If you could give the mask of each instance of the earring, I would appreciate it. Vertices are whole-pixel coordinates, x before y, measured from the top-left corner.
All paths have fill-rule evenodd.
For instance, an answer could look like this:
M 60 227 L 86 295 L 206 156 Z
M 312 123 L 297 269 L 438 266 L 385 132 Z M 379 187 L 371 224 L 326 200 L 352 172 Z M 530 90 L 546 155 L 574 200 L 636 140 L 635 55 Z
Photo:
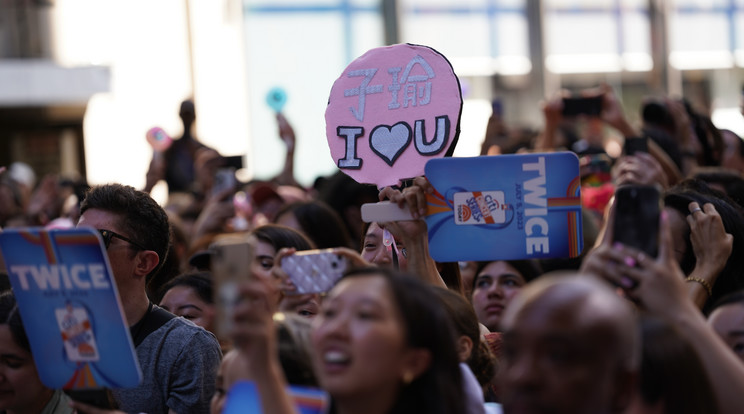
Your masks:
M 409 385 L 414 379 L 414 375 L 413 373 L 409 371 L 410 372 L 405 372 L 403 375 L 403 382 L 405 385 Z

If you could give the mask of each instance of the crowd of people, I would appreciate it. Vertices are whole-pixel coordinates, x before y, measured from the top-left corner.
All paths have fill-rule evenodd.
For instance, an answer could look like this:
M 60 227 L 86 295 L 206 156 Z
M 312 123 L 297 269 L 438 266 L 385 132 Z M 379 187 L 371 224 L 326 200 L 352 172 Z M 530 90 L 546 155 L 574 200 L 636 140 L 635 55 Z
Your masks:
M 184 132 L 168 149 L 153 156 L 143 190 L 116 183 L 88 187 L 84 180 L 45 175 L 37 184 L 34 172 L 22 162 L 0 167 L 0 230 L 21 227 L 71 228 L 88 227 L 100 230 L 144 380 L 137 388 L 103 390 L 107 403 L 94 407 L 74 393 L 51 389 L 41 382 L 5 266 L 0 266 L 0 413 L 220 413 L 230 399 L 230 388 L 241 381 L 253 381 L 264 413 L 297 413 L 288 384 L 322 389 L 329 396 L 327 412 L 340 414 L 391 413 L 625 413 L 740 414 L 744 401 L 744 144 L 734 132 L 719 129 L 685 99 L 646 98 L 640 108 L 641 125 L 632 125 L 612 89 L 604 85 L 581 93 L 602 103 L 598 113 L 577 116 L 565 113 L 566 91 L 543 102 L 544 128 L 538 133 L 509 128 L 497 112 L 489 120 L 481 155 L 523 152 L 573 151 L 580 157 L 584 251 L 578 258 L 441 263 L 429 256 L 424 196 L 434 189 L 424 176 L 382 190 L 359 184 L 341 173 L 317 179 L 311 188 L 300 187 L 293 175 L 295 133 L 285 116 L 277 114 L 278 134 L 287 147 L 286 167 L 273 180 L 225 183 L 225 171 L 234 173 L 227 158 L 198 141 L 193 131 L 196 114 L 193 102 L 185 101 L 180 109 Z M 636 229 L 656 240 L 655 253 L 616 241 L 616 189 L 655 187 L 660 193 L 658 227 Z M 330 249 L 350 264 L 342 278 L 328 292 L 300 294 L 280 265 L 287 256 L 311 249 Z M 211 254 L 214 243 L 236 234 L 245 241 L 248 264 L 230 315 L 221 315 L 214 274 L 221 258 Z M 363 223 L 360 205 L 387 199 L 411 211 L 414 220 Z M 148 193 L 161 179 L 169 186 L 169 200 L 161 207 Z M 641 150 L 621 151 L 623 142 L 643 139 Z M 217 330 L 219 317 L 230 319 L 230 332 Z

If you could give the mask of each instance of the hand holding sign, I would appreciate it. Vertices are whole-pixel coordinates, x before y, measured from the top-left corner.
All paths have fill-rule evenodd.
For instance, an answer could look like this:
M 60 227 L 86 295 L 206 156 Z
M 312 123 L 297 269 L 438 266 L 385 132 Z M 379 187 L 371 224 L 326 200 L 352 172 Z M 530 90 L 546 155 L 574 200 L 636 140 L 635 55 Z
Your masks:
M 146 138 L 148 142 L 156 153 L 163 153 L 170 147 L 172 143 L 172 139 L 168 135 L 162 128 L 158 127 L 153 127 L 146 132 Z
M 326 113 L 326 131 L 332 157 L 340 169 L 360 183 L 370 183 L 381 187 L 398 184 L 400 180 L 422 175 L 425 163 L 431 159 L 451 155 L 459 134 L 459 120 L 462 104 L 459 82 L 446 58 L 431 48 L 407 44 L 372 49 L 351 63 L 333 85 Z
M 283 88 L 279 87 L 274 87 L 267 93 L 266 97 L 266 101 L 267 105 L 273 109 L 276 113 L 280 113 L 285 105 L 287 101 L 287 95 Z
M 467 158 L 452 158 L 433 160 L 426 165 L 426 175 L 434 189 L 430 188 L 423 178 L 416 179 L 418 190 L 409 190 L 390 198 L 393 202 L 362 205 L 362 217 L 366 221 L 411 220 L 415 213 L 425 218 L 428 228 L 431 255 L 435 260 L 445 262 L 465 260 L 509 260 L 530 258 L 575 257 L 581 253 L 583 246 L 581 226 L 581 204 L 578 160 L 574 153 L 508 155 Z M 421 194 L 426 197 L 426 212 L 421 211 Z M 397 205 L 408 204 L 416 205 L 413 209 L 402 209 Z

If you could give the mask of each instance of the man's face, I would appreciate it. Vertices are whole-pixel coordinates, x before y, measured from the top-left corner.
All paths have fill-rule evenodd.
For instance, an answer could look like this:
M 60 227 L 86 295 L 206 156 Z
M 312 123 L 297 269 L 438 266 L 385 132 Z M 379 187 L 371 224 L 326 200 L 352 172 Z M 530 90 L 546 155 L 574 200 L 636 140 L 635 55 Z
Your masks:
M 127 242 L 118 238 L 112 238 L 111 243 L 107 250 L 109 261 L 119 290 L 121 291 L 124 287 L 123 282 L 131 279 L 134 269 L 135 263 L 134 256 L 136 252 L 135 248 Z M 78 223 L 78 227 L 88 227 L 100 230 L 103 229 L 112 231 L 130 239 L 134 236 L 127 233 L 118 225 L 119 220 L 119 216 L 104 210 L 94 209 L 90 209 L 85 211 L 81 216 Z
M 503 405 L 505 414 L 541 413 L 564 414 L 600 414 L 608 412 L 612 406 L 617 370 L 617 357 L 613 356 L 613 336 L 607 326 L 585 310 L 579 300 L 556 306 L 544 301 L 532 301 L 513 314 L 508 314 L 504 322 L 504 361 L 500 372 L 503 389 Z

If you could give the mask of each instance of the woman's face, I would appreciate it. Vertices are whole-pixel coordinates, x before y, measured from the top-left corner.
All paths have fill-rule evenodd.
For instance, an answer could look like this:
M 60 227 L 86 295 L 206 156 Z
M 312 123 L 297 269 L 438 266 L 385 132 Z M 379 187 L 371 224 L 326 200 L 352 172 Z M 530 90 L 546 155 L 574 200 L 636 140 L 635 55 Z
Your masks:
M 361 254 L 363 258 L 369 262 L 381 267 L 393 268 L 393 261 L 392 250 L 383 244 L 383 230 L 378 224 L 373 222 L 370 225 L 365 235 Z M 396 245 L 400 254 L 398 255 L 399 269 L 406 270 L 407 266 L 407 260 L 405 256 L 405 246 L 396 239 Z
M 493 332 L 498 331 L 500 322 L 504 311 L 514 297 L 527 283 L 521 273 L 508 263 L 503 261 L 494 261 L 485 266 L 476 276 L 475 282 L 472 294 L 472 304 L 480 322 Z
M 730 304 L 716 308 L 709 318 L 708 323 L 741 360 L 744 361 L 744 304 L 736 303 Z
M 272 274 L 271 270 L 274 265 L 274 258 L 276 254 L 275 248 L 267 242 L 259 240 L 255 245 L 254 256 L 251 266 L 251 270 L 252 276 L 258 276 L 266 278 L 271 278 Z
M 51 396 L 53 391 L 45 387 L 40 380 L 31 353 L 18 346 L 13 338 L 8 325 L 0 325 L 0 411 L 35 412 L 40 412 Z
M 314 366 L 320 385 L 335 398 L 352 398 L 373 395 L 394 395 L 407 371 L 408 350 L 402 318 L 384 278 L 369 274 L 341 280 L 323 301 L 320 314 L 314 319 L 311 337 L 314 350 Z
M 214 332 L 214 327 L 215 309 L 214 305 L 203 301 L 192 287 L 180 285 L 169 289 L 163 297 L 159 306 L 172 313 L 190 320 L 197 325 L 202 327 L 210 332 Z

